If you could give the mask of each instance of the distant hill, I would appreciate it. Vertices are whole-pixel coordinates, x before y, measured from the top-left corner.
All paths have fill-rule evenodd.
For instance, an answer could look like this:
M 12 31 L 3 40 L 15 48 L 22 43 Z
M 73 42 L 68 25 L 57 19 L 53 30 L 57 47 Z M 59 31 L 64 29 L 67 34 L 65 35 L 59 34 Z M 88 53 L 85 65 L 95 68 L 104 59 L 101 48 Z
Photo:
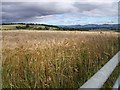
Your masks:
M 102 25 L 94 24 L 89 24 L 85 25 L 64 25 L 58 26 L 65 29 L 74 29 L 87 30 L 96 30 L 97 28 L 97 30 L 101 29 L 105 29 L 106 31 L 106 29 L 111 30 L 115 30 L 120 29 L 120 24 L 100 24 Z

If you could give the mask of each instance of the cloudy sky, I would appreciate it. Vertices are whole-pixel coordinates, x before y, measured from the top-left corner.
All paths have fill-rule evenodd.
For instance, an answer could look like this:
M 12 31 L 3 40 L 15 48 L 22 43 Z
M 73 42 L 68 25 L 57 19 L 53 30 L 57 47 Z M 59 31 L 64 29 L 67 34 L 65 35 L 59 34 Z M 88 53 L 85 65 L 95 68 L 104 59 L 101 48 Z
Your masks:
M 110 24 L 117 23 L 118 19 L 118 0 L 31 0 L 27 1 L 23 0 L 6 0 L 2 1 L 2 9 L 0 12 L 1 13 L 2 11 L 2 21 L 3 23 L 8 22 L 18 22 L 35 23 L 40 23 L 58 25 L 66 25 L 85 24 Z

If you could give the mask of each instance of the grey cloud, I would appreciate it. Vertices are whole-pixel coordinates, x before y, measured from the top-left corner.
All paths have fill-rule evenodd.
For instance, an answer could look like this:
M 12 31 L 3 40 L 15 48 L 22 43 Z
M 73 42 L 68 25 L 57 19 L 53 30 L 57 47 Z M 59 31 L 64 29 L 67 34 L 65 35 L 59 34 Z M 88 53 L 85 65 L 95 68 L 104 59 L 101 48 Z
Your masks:
M 81 12 L 86 11 L 90 11 L 99 7 L 95 4 L 83 3 L 81 3 L 75 2 L 74 5 L 78 10 L 79 11 Z
M 57 14 L 61 14 L 67 12 L 67 11 L 62 10 L 58 10 L 58 7 L 56 3 L 55 2 L 47 3 L 36 3 L 30 2 L 26 3 L 12 2 L 4 2 L 2 5 L 2 12 L 3 12 L 2 14 L 3 18 L 2 16 L 3 21 L 13 21 L 11 22 L 16 21 L 20 21 L 26 19 L 32 18 L 36 16 L 43 16 Z

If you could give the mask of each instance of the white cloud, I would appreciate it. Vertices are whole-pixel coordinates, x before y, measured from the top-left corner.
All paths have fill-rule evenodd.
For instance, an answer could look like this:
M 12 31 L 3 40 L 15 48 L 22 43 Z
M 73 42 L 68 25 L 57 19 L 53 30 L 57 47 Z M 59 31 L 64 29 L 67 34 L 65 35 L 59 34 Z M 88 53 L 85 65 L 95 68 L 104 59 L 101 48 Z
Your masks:
M 101 3 L 109 3 L 118 2 L 120 0 L 2 0 L 2 2 L 64 2 L 68 3 L 77 2 L 87 2 L 92 3 L 90 2 L 94 3 L 92 2 Z

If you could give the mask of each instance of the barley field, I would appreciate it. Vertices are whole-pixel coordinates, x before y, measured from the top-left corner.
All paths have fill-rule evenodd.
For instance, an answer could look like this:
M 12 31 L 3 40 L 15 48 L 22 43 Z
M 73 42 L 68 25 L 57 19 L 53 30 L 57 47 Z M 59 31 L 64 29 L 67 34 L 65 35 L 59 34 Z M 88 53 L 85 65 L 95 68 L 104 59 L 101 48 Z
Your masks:
M 119 42 L 118 42 L 120 34 L 118 32 L 106 31 L 102 32 L 102 31 L 98 32 L 88 31 L 42 31 L 14 30 L 3 31 L 2 34 L 2 65 L 3 69 L 2 74 L 2 84 L 3 88 L 78 88 L 83 84 L 92 76 L 102 67 L 120 50 L 119 46 Z M 114 82 L 118 76 L 118 69 L 113 76 L 112 74 L 112 76 L 109 83 L 106 82 L 105 88 L 111 88 L 111 86 Z

